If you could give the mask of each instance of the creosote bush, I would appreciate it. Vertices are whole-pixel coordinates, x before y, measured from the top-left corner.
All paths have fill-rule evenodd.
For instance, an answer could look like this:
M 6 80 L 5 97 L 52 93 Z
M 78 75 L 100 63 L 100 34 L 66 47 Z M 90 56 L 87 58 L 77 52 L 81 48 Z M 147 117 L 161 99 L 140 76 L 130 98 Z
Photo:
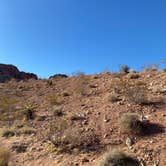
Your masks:
M 0 150 L 0 166 L 8 166 L 9 158 L 10 158 L 10 154 L 8 150 L 4 148 L 1 147 Z
M 138 135 L 142 134 L 143 130 L 143 125 L 140 119 L 140 116 L 138 114 L 134 113 L 126 113 L 121 116 L 119 121 L 120 127 L 123 133 L 124 132 L 128 134 L 134 134 Z
M 106 154 L 104 158 L 99 164 L 99 166 L 138 166 L 140 165 L 138 160 L 130 156 L 129 156 L 122 152 L 118 150 L 112 150 L 114 151 L 107 153 L 109 154 Z

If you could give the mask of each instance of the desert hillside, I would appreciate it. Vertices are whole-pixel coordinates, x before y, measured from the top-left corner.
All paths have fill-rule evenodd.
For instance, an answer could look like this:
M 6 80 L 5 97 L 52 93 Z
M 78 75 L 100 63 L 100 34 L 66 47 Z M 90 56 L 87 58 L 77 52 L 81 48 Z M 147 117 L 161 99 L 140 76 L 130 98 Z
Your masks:
M 0 77 L 6 75 L 9 79 L 1 81 L 0 86 L 0 161 L 3 166 L 8 163 L 9 166 L 104 166 L 113 166 L 122 151 L 132 160 L 130 164 L 120 164 L 116 166 L 138 165 L 143 166 L 166 166 L 166 134 L 165 130 L 166 122 L 166 71 L 160 71 L 152 69 L 148 69 L 140 72 L 130 71 L 126 71 L 114 73 L 107 72 L 99 74 L 87 75 L 80 73 L 69 77 L 65 75 L 55 75 L 47 79 L 37 79 L 37 75 L 24 73 L 26 79 L 18 73 L 13 77 L 9 73 L 3 72 L 5 69 L 0 68 Z M 117 150 L 117 155 L 111 154 Z M 131 164 L 134 160 L 136 164 Z

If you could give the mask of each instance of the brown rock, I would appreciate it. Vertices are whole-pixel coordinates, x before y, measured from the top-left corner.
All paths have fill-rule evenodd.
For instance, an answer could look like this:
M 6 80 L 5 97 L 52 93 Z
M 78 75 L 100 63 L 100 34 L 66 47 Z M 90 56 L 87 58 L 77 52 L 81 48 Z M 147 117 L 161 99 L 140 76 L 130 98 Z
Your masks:
M 33 79 L 38 79 L 37 75 L 36 75 L 32 73 L 20 72 L 17 67 L 13 65 L 1 64 L 0 65 L 0 83 L 3 83 L 12 79 L 20 80 Z

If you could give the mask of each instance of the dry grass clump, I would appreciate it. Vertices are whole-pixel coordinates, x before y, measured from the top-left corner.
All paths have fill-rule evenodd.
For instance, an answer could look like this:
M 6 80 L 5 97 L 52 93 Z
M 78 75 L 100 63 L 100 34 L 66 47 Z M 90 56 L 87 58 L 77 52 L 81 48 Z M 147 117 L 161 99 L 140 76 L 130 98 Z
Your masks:
M 49 135 L 49 139 L 54 145 L 57 150 L 57 152 L 62 153 L 70 153 L 77 149 L 79 151 L 83 151 L 87 152 L 95 149 L 100 142 L 97 136 L 94 131 L 86 131 L 86 132 L 81 129 L 76 128 L 71 126 L 66 120 L 59 119 L 59 120 L 54 121 L 51 126 Z
M 117 78 L 113 80 L 111 84 L 111 88 L 113 89 L 113 92 L 119 94 L 127 99 L 127 100 L 136 104 L 149 104 L 148 95 L 148 88 L 145 82 L 140 81 L 131 79 Z
M 46 99 L 51 105 L 61 105 L 63 102 L 62 98 L 60 96 L 56 95 L 49 95 L 51 96 L 47 96 Z
M 10 158 L 10 154 L 8 150 L 4 148 L 1 147 L 0 150 L 0 166 L 8 166 L 9 158 Z
M 52 113 L 54 117 L 60 117 L 64 115 L 62 108 L 63 107 L 55 106 L 54 106 L 52 110 Z
M 126 113 L 122 115 L 119 121 L 120 127 L 123 133 L 124 132 L 130 134 L 135 134 L 137 135 L 142 134 L 143 130 L 143 125 L 140 119 L 140 116 L 138 114 L 134 113 Z
M 118 94 L 114 93 L 110 93 L 112 94 L 108 94 L 107 98 L 109 102 L 113 102 L 111 103 L 117 102 L 121 100 Z
M 17 135 L 22 135 L 20 134 L 29 135 L 37 133 L 36 132 L 36 130 L 35 129 L 31 127 L 26 126 L 24 127 L 23 127 L 17 130 Z
M 87 93 L 87 89 L 89 88 L 90 78 L 89 76 L 83 75 L 79 75 L 77 78 L 76 82 L 74 83 L 76 83 L 75 88 L 74 90 L 76 94 L 81 95 L 86 95 Z
M 3 95 L 1 95 L 0 98 L 0 121 L 4 124 L 2 125 L 6 125 L 11 126 L 16 117 L 15 115 L 16 111 L 14 107 L 15 103 L 16 105 L 17 100 L 15 98 Z
M 1 132 L 1 136 L 4 137 L 8 138 L 9 137 L 13 137 L 15 135 L 15 131 L 12 129 L 3 129 Z
M 104 158 L 99 164 L 99 166 L 138 166 L 140 165 L 138 160 L 130 156 L 129 156 L 122 152 L 117 150 L 112 150 L 114 151 L 107 153 L 109 154 L 106 154 Z

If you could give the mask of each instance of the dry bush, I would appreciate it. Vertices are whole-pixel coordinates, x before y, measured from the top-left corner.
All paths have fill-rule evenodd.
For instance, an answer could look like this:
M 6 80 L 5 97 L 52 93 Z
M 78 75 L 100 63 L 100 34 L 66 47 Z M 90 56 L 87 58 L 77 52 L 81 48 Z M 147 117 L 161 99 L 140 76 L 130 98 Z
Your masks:
M 138 79 L 140 77 L 139 73 L 135 73 L 131 72 L 132 73 L 129 73 L 128 77 L 131 79 Z
M 87 93 L 87 89 L 89 88 L 90 78 L 90 77 L 85 75 L 81 75 L 77 77 L 75 89 L 74 90 L 76 94 L 81 95 L 86 95 Z
M 52 112 L 53 116 L 58 117 L 60 117 L 64 115 L 63 110 L 62 112 L 62 107 L 56 106 L 54 106 L 52 110 Z
M 142 70 L 150 72 L 157 71 L 159 67 L 159 64 L 148 64 L 143 66 L 142 65 Z
M 129 101 L 132 102 L 136 103 L 137 104 L 145 104 L 145 105 L 149 103 L 148 97 L 147 95 L 148 91 L 147 87 L 142 84 L 142 85 L 137 83 L 135 84 L 134 84 L 130 86 L 128 86 L 125 90 L 125 94 Z
M 8 150 L 4 148 L 1 147 L 0 150 L 0 166 L 8 166 L 9 158 L 10 158 L 10 154 Z
M 114 79 L 111 84 L 111 88 L 113 89 L 113 92 L 119 94 L 128 99 L 128 101 L 138 104 L 147 104 L 149 103 L 148 96 L 148 88 L 146 84 L 147 83 L 141 82 L 143 81 L 134 80 L 122 79 L 124 78 L 118 79 L 119 78 L 115 79 Z
M 121 100 L 118 94 L 114 93 L 110 93 L 112 94 L 108 94 L 107 98 L 109 102 L 113 102 L 111 103 L 117 102 Z
M 62 98 L 60 96 L 56 95 L 49 95 L 51 96 L 47 96 L 46 99 L 51 105 L 61 105 L 63 102 Z
M 140 119 L 140 116 L 138 114 L 134 113 L 126 113 L 124 114 L 120 117 L 119 124 L 122 131 L 123 132 L 130 134 L 134 134 L 138 135 L 142 134 L 143 130 L 143 125 Z
M 137 159 L 127 155 L 124 153 L 118 150 L 113 150 L 113 151 L 108 153 L 105 155 L 103 160 L 101 160 L 101 163 L 100 161 L 99 166 L 138 166 L 140 165 L 138 160 Z
M 1 132 L 2 137 L 7 137 L 5 138 L 12 137 L 15 135 L 15 131 L 12 129 L 3 129 Z
M 127 75 L 125 74 L 127 73 L 117 72 L 113 72 L 115 73 L 111 73 L 112 78 L 116 78 L 114 79 L 119 78 L 120 79 L 121 78 Z
M 65 120 L 57 120 L 53 122 L 51 126 L 49 135 L 49 139 L 54 145 L 57 149 L 57 152 L 61 153 L 65 153 L 72 152 L 76 149 L 79 151 L 86 151 L 94 150 L 99 143 L 100 142 L 97 136 L 94 131 L 88 131 L 86 132 L 81 129 L 77 128 L 72 128 L 70 124 Z
M 119 66 L 120 68 L 120 72 L 127 73 L 129 73 L 130 67 L 126 65 L 121 65 Z
M 18 135 L 24 134 L 25 135 L 29 135 L 37 133 L 36 132 L 36 130 L 35 129 L 31 127 L 26 126 L 24 127 L 23 127 L 17 130 L 16 133 Z
M 5 122 L 5 125 L 11 126 L 13 122 L 16 117 L 15 116 L 15 112 L 14 105 L 16 104 L 17 100 L 14 98 L 7 96 L 3 96 L 3 94 L 0 98 L 0 121 Z

